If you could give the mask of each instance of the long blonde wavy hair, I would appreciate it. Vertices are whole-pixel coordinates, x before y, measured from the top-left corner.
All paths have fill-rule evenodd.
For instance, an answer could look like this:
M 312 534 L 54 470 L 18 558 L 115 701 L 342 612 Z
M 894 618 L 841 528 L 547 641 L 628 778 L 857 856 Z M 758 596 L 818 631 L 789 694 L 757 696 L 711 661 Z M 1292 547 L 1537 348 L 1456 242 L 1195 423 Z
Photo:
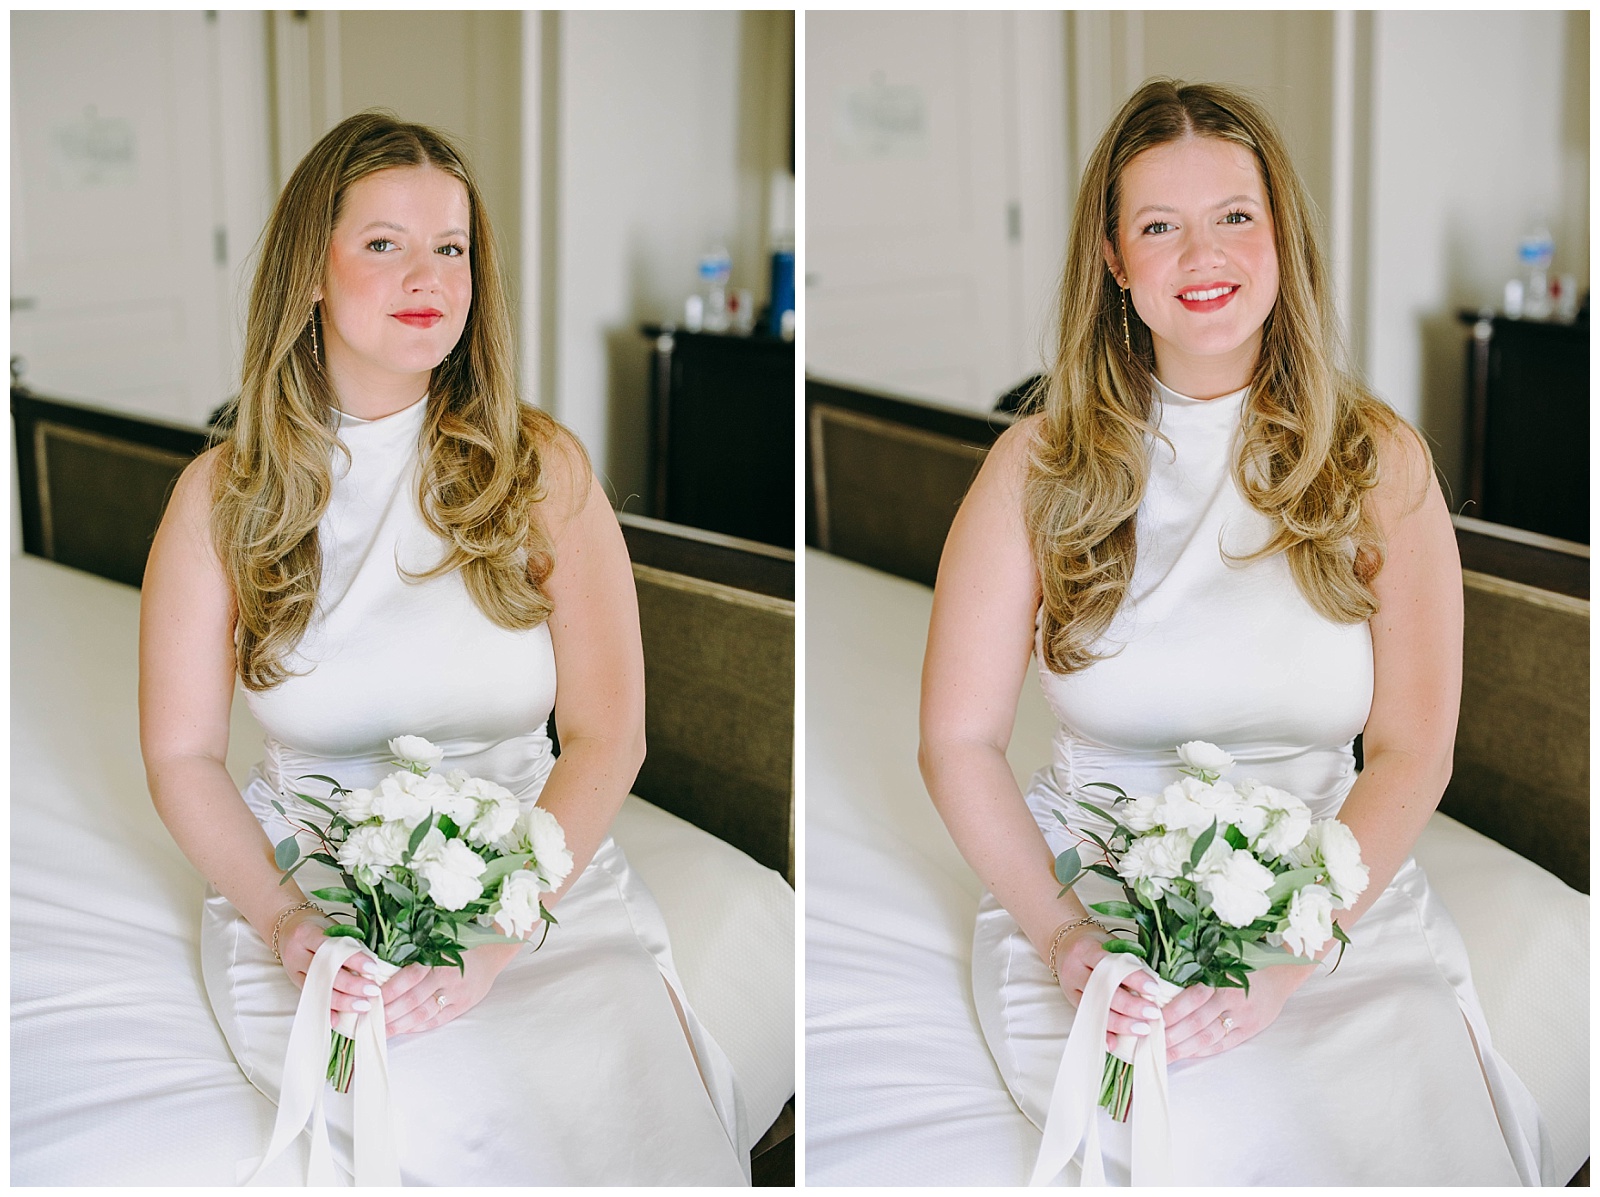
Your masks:
M 1088 160 L 1075 208 L 1060 295 L 1060 329 L 1054 368 L 1030 405 L 1043 413 L 1030 453 L 1024 491 L 1025 517 L 1043 593 L 1043 656 L 1051 671 L 1070 674 L 1109 654 L 1095 649 L 1124 600 L 1134 571 L 1136 514 L 1147 486 L 1149 438 L 1161 436 L 1154 421 L 1154 348 L 1148 331 L 1128 304 L 1131 350 L 1124 345 L 1122 292 L 1106 267 L 1102 245 L 1117 242 L 1121 179 L 1129 163 L 1147 149 L 1196 136 L 1217 138 L 1248 148 L 1259 166 L 1270 206 L 1280 278 L 1277 300 L 1266 320 L 1232 473 L 1248 503 L 1271 519 L 1274 532 L 1266 546 L 1236 561 L 1246 563 L 1284 552 L 1299 590 L 1316 610 L 1333 622 L 1360 623 L 1378 609 L 1371 585 L 1383 563 L 1384 547 L 1369 498 L 1378 480 L 1378 440 L 1406 425 L 1344 368 L 1326 266 L 1314 228 L 1313 207 L 1272 122 L 1258 103 L 1227 87 L 1155 79 L 1140 87 L 1115 117 Z
M 333 229 L 350 186 L 368 175 L 391 168 L 431 166 L 462 182 L 469 200 L 472 301 L 461 339 L 431 375 L 421 441 L 419 503 L 423 518 L 446 546 L 442 561 L 418 580 L 460 569 L 472 601 L 494 624 L 514 630 L 537 626 L 553 609 L 544 587 L 554 565 L 549 534 L 534 517 L 533 507 L 543 496 L 541 455 L 559 438 L 581 456 L 577 443 L 548 415 L 520 400 L 516 389 L 510 316 L 487 212 L 472 173 L 456 148 L 439 132 L 371 110 L 341 121 L 314 146 L 292 174 L 264 230 L 249 306 L 241 384 L 231 427 L 221 436 L 212 492 L 211 534 L 237 605 L 235 644 L 238 674 L 249 690 L 269 690 L 290 675 L 284 660 L 301 640 L 314 615 L 323 561 L 316 528 L 331 501 L 333 453 L 345 451 L 335 432 L 336 395 L 314 348 L 315 294 L 323 281 Z

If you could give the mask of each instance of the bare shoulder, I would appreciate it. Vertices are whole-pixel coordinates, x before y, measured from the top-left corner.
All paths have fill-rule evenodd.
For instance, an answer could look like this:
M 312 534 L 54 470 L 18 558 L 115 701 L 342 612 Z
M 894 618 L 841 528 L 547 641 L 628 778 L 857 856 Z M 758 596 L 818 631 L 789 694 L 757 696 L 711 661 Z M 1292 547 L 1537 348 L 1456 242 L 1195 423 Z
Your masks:
M 201 534 L 209 545 L 209 532 L 217 470 L 221 469 L 225 446 L 215 445 L 200 453 L 179 475 L 162 521 L 162 528 L 170 527 L 188 537 Z
M 1031 457 L 1042 431 L 1043 416 L 1034 414 L 1017 421 L 1004 431 L 990 449 L 973 489 L 985 491 L 1020 503 Z
M 529 420 L 532 429 L 539 470 L 540 506 L 554 529 L 564 526 L 584 510 L 596 482 L 588 454 L 576 436 L 551 416 L 532 408 Z
M 1376 516 L 1381 526 L 1389 528 L 1433 504 L 1430 500 L 1437 499 L 1437 505 L 1443 510 L 1443 498 L 1434 474 L 1432 457 L 1420 435 L 1410 424 L 1397 418 L 1377 430 L 1375 440 L 1378 463 L 1378 480 L 1374 493 Z

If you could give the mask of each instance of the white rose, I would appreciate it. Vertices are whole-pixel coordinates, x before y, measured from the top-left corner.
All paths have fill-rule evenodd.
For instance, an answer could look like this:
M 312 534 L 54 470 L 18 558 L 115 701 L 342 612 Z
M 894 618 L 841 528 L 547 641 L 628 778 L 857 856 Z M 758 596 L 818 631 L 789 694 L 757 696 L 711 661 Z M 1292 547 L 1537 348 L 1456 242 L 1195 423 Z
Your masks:
M 540 881 L 531 870 L 513 871 L 504 878 L 493 913 L 493 923 L 507 935 L 524 939 L 540 919 Z
M 1199 771 L 1221 774 L 1233 766 L 1234 760 L 1229 754 L 1212 744 L 1196 740 L 1178 746 L 1177 751 L 1179 757 L 1187 767 Z
M 1369 879 L 1369 869 L 1361 862 L 1360 847 L 1354 835 L 1347 826 L 1335 819 L 1324 819 L 1312 824 L 1300 849 L 1310 847 L 1314 862 L 1326 868 L 1332 889 L 1341 909 L 1350 909 L 1366 887 Z
M 1326 887 L 1314 884 L 1305 886 L 1292 895 L 1288 912 L 1288 925 L 1282 934 L 1283 943 L 1299 956 L 1309 957 L 1324 946 L 1332 937 L 1333 895 Z
M 1117 865 L 1117 872 L 1140 892 L 1152 898 L 1171 889 L 1171 882 L 1181 876 L 1188 862 L 1195 838 L 1183 831 L 1174 831 L 1159 835 L 1144 836 L 1134 840 Z
M 409 841 L 409 830 L 401 823 L 376 823 L 355 827 L 337 852 L 337 858 L 342 868 L 353 873 L 363 884 L 374 886 L 384 877 L 389 876 L 389 870 L 401 863 Z
M 1267 912 L 1270 906 L 1266 893 L 1276 880 L 1272 871 L 1264 866 L 1247 850 L 1235 850 L 1223 844 L 1223 852 L 1216 851 L 1220 840 L 1213 842 L 1194 874 L 1194 879 L 1211 896 L 1210 907 L 1224 924 L 1242 928 Z
M 1163 791 L 1156 813 L 1157 824 L 1169 830 L 1185 830 L 1197 835 L 1212 823 L 1213 815 L 1195 799 L 1195 791 L 1203 786 L 1195 778 L 1187 778 L 1167 786 Z
M 437 816 L 450 818 L 458 829 L 463 829 L 478 816 L 478 801 L 469 794 L 463 793 L 447 779 L 430 775 L 419 779 L 415 790 L 427 801 L 430 808 Z
M 395 759 L 402 765 L 410 769 L 419 769 L 425 772 L 439 765 L 444 757 L 444 751 L 422 737 L 409 735 L 404 735 L 388 741 L 388 746 Z
M 411 864 L 412 870 L 427 883 L 429 896 L 441 909 L 458 910 L 480 896 L 483 891 L 478 879 L 487 867 L 487 863 L 460 840 L 447 838 L 435 827 L 430 830 L 414 855 Z
M 423 778 L 408 772 L 398 771 L 383 778 L 373 793 L 372 808 L 375 815 L 386 821 L 403 823 L 412 828 L 427 819 L 431 810 L 430 803 L 418 787 Z
M 573 865 L 573 856 L 566 848 L 564 831 L 553 814 L 538 805 L 532 805 L 523 812 L 513 833 L 526 851 L 534 854 L 536 874 L 545 889 L 552 891 L 558 888 L 570 872 Z
M 369 789 L 354 789 L 342 797 L 338 809 L 351 823 L 363 823 L 378 817 L 374 805 L 374 792 Z
M 501 789 L 499 793 L 480 800 L 477 805 L 477 813 L 470 825 L 463 829 L 468 841 L 481 846 L 496 844 L 513 830 L 521 813 L 520 805 L 510 792 Z
M 1262 813 L 1264 824 L 1255 834 L 1246 833 L 1254 848 L 1269 860 L 1287 856 L 1302 843 L 1311 826 L 1311 814 L 1306 804 L 1293 794 L 1268 786 L 1256 784 L 1247 794 L 1247 800 L 1253 808 Z
M 1114 810 L 1115 817 L 1125 826 L 1137 833 L 1150 831 L 1160 824 L 1157 817 L 1162 803 L 1161 797 L 1148 795 L 1134 798 Z

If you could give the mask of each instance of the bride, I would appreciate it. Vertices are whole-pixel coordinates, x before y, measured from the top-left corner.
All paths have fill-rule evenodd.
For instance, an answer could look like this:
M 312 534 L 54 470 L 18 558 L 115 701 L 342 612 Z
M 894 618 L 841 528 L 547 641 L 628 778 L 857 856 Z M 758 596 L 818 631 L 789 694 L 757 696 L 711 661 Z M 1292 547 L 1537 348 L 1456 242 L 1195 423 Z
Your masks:
M 658 910 L 607 833 L 644 757 L 643 663 L 632 576 L 619 526 L 574 437 L 515 393 L 511 325 L 488 218 L 468 165 L 440 133 L 369 112 L 341 122 L 312 149 L 288 182 L 264 234 L 249 310 L 242 386 L 233 428 L 182 475 L 153 545 L 143 589 L 140 658 L 141 741 L 153 801 L 176 842 L 213 888 L 204 916 L 202 960 L 212 1007 L 243 1072 L 274 1101 L 298 991 L 330 920 L 305 894 L 331 879 L 281 883 L 271 846 L 292 832 L 271 804 L 302 774 L 328 774 L 350 788 L 372 785 L 392 768 L 385 742 L 399 734 L 421 735 L 445 750 L 444 765 L 495 781 L 558 817 L 575 863 L 556 895 L 560 919 L 541 949 L 495 943 L 466 951 L 464 970 L 408 965 L 381 986 L 402 1174 L 406 1184 L 745 1184 L 749 1143 L 729 1063 L 684 1002 Z M 266 756 L 240 794 L 224 767 L 235 678 L 267 735 Z M 380 992 L 359 952 L 336 975 L 333 1011 L 367 1011 Z M 335 1157 L 349 1169 L 348 1102 L 331 1103 Z M 559 701 L 560 755 L 555 757 L 545 723 Z
M 1052 857 L 1098 828 L 1072 799 L 1097 801 L 1094 780 L 1153 794 L 1177 777 L 1177 744 L 1196 739 L 1218 743 L 1239 762 L 1234 774 L 1284 788 L 1352 828 L 1371 876 L 1364 896 L 1338 920 L 1353 942 L 1338 968 L 1283 965 L 1252 973 L 1250 989 L 1190 987 L 1159 1011 L 1137 971 L 1114 992 L 1108 1032 L 1141 1036 L 1164 1021 L 1169 1060 L 1173 1167 L 1184 1184 L 1537 1184 L 1553 1178 L 1538 1108 L 1490 1044 L 1459 935 L 1409 854 L 1449 778 L 1461 682 L 1462 583 L 1451 523 L 1422 438 L 1340 365 L 1329 285 L 1306 197 L 1279 135 L 1259 105 L 1228 88 L 1156 80 L 1139 89 L 1112 122 L 1085 168 L 1068 247 L 1056 364 L 1036 411 L 1000 437 L 959 512 L 940 563 L 923 678 L 920 763 L 930 793 L 956 844 L 989 890 L 974 937 L 974 994 L 986 1038 L 1018 1106 L 1042 1127 L 1067 1031 L 1108 935 L 1084 905 L 1122 895 L 1094 876 L 1059 898 Z M 1030 654 L 1059 725 L 1051 764 L 1020 794 L 1004 755 Z M 1129 1128 L 1099 1116 L 1108 1177 L 1129 1181 Z M 1365 763 L 1358 773 L 1351 742 L 1361 732 Z

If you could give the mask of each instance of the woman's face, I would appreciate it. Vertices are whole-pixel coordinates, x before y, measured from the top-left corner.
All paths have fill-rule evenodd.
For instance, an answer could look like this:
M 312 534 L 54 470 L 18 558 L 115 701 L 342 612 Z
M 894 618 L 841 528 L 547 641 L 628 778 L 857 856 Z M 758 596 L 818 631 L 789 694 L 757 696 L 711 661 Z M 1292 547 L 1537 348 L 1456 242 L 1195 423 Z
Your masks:
M 441 362 L 461 337 L 472 300 L 468 199 L 464 184 L 447 172 L 426 166 L 386 169 L 360 179 L 348 188 L 332 236 L 326 273 L 318 295 L 322 312 L 322 350 L 327 369 L 343 401 L 359 393 L 388 391 L 397 384 L 426 387 L 428 373 Z
M 1128 298 L 1153 335 L 1157 375 L 1168 387 L 1195 398 L 1214 398 L 1247 385 L 1261 346 L 1263 324 L 1277 299 L 1279 275 L 1268 196 L 1254 154 L 1235 143 L 1207 137 L 1192 137 L 1146 150 L 1129 163 L 1122 174 L 1116 244 L 1105 242 L 1106 262 L 1129 292 Z

